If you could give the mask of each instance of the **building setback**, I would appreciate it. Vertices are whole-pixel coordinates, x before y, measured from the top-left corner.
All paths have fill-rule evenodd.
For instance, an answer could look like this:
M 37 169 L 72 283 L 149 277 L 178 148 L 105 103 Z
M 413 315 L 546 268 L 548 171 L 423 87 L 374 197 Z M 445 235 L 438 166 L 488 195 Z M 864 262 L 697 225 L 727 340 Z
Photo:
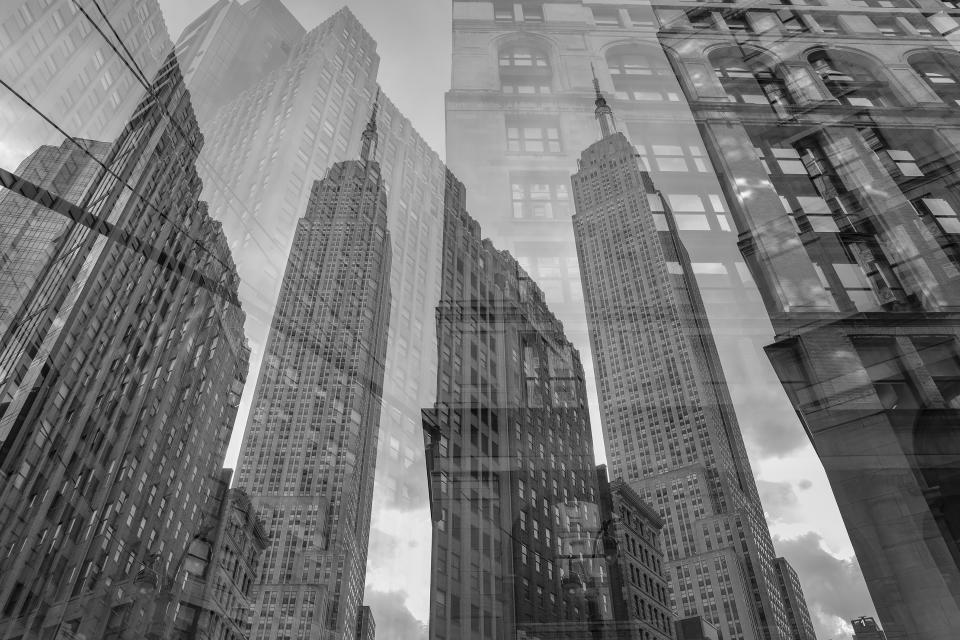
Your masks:
M 250 636 L 251 595 L 263 552 L 269 543 L 265 527 L 254 511 L 248 495 L 241 489 L 229 487 L 233 471 L 225 468 L 220 474 L 205 515 L 201 535 L 192 541 L 185 562 L 187 575 L 171 636 L 173 640 L 205 640 L 210 637 L 225 640 L 247 640 Z
M 246 489 L 269 530 L 270 542 L 257 583 L 252 637 L 258 639 L 304 634 L 339 640 L 354 640 L 364 587 L 389 314 L 391 249 L 386 215 L 387 197 L 376 160 L 376 109 L 364 133 L 361 159 L 336 163 L 321 180 L 315 182 L 305 214 L 298 223 L 269 336 L 240 455 L 238 486 Z
M 597 551 L 599 523 L 598 495 L 583 373 L 578 354 L 563 334 L 563 327 L 547 307 L 541 291 L 510 255 L 481 237 L 480 226 L 466 212 L 464 186 L 448 172 L 445 201 L 441 301 L 436 311 L 439 355 L 437 402 L 422 414 L 434 525 L 429 630 L 431 640 L 466 638 L 572 638 L 589 636 L 588 621 L 609 617 L 609 597 L 600 593 L 600 610 L 595 612 L 584 576 L 599 573 L 603 550 Z
M 362 105 L 371 104 L 378 90 L 376 82 L 379 60 L 375 42 L 349 9 L 342 9 L 310 31 L 288 23 L 288 13 L 278 0 L 249 1 L 242 5 L 220 2 L 184 30 L 176 47 L 184 68 L 194 70 L 188 79 L 202 95 L 220 92 L 205 86 L 204 77 L 228 75 L 236 66 L 242 67 L 256 44 L 243 39 L 247 29 L 260 29 L 250 16 L 266 22 L 268 31 L 288 34 L 283 42 L 257 41 L 261 55 L 272 60 L 285 50 L 285 60 L 256 77 L 247 74 L 247 88 L 220 106 L 203 125 L 207 141 L 200 167 L 213 214 L 221 221 L 236 253 L 242 280 L 241 297 L 248 312 L 247 333 L 254 347 L 254 368 L 260 360 L 275 306 L 285 259 L 290 252 L 297 219 L 308 203 L 312 184 L 334 163 L 356 157 L 367 113 Z M 426 496 L 420 416 L 421 408 L 435 397 L 436 348 L 432 318 L 439 296 L 439 259 L 441 247 L 444 167 L 439 158 L 387 96 L 381 93 L 379 101 L 377 158 L 389 197 L 387 212 L 393 251 L 390 285 L 395 294 L 391 310 L 375 501 L 384 507 L 422 508 Z M 203 43 L 222 43 L 224 57 Z M 245 461 L 239 461 L 238 478 L 246 477 Z M 299 29 L 301 35 L 286 51 L 285 45 Z M 395 571 L 406 570 L 399 560 Z M 238 38 L 244 47 L 235 48 Z
M 960 611 L 960 528 L 957 524 L 960 494 L 954 479 L 960 466 L 960 444 L 955 427 L 958 418 L 960 265 L 956 244 L 960 230 L 960 194 L 955 183 L 960 62 L 954 43 L 957 20 L 954 6 L 934 1 L 921 7 L 902 2 L 851 4 L 827 0 L 817 9 L 757 3 L 736 17 L 712 8 L 697 15 L 661 11 L 660 39 L 672 59 L 731 208 L 741 250 L 758 285 L 776 335 L 768 343 L 768 355 L 823 464 L 873 600 L 888 638 L 943 640 L 956 637 Z
M 785 558 L 777 557 L 774 562 L 775 570 L 791 633 L 790 640 L 816 640 L 816 636 L 797 573 Z
M 244 313 L 235 303 L 237 275 L 219 224 L 208 216 L 194 164 L 202 142 L 175 58 L 169 57 L 150 85 L 153 98 L 146 100 L 105 156 L 110 172 L 96 169 L 76 205 L 112 228 L 108 237 L 76 222 L 66 225 L 42 276 L 37 278 L 1 341 L 0 367 L 0 638 L 43 637 L 64 633 L 93 638 L 139 638 L 169 629 L 175 608 L 166 606 L 176 595 L 186 550 L 202 526 L 202 517 L 230 435 L 245 378 L 249 353 L 242 331 Z M 202 273 L 208 280 L 200 286 L 190 274 Z
M 596 469 L 600 494 L 600 515 L 609 576 L 609 586 L 612 609 L 612 621 L 608 623 L 609 630 L 604 637 L 613 640 L 672 640 L 675 636 L 675 618 L 670 607 L 670 586 L 665 574 L 664 555 L 660 533 L 664 525 L 663 521 L 653 508 L 642 500 L 626 483 L 619 479 L 609 480 L 605 466 L 601 465 Z
M 663 537 L 675 609 L 684 617 L 699 614 L 715 625 L 730 639 L 781 640 L 790 636 L 773 566 L 773 546 L 689 257 L 678 236 L 676 220 L 643 168 L 632 144 L 615 127 L 611 110 L 597 87 L 596 116 L 600 122 L 601 139 L 584 150 L 572 182 L 576 213 L 573 220 L 600 399 L 600 409 L 612 474 L 623 477 L 644 500 L 656 506 L 665 522 Z

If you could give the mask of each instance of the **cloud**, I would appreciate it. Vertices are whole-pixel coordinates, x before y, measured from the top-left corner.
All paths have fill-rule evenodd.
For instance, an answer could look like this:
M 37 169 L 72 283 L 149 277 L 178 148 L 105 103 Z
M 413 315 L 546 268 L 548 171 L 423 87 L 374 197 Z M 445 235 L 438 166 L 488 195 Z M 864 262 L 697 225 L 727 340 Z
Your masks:
M 810 489 L 813 485 L 812 481 L 808 479 L 801 479 L 798 483 L 798 487 L 802 490 L 806 490 Z
M 852 630 L 848 621 L 861 615 L 876 616 L 874 607 L 868 592 L 859 566 L 855 558 L 846 559 L 833 556 L 821 545 L 822 537 L 817 533 L 810 531 L 796 538 L 775 538 L 774 542 L 779 554 L 786 558 L 798 573 L 808 607 L 820 640 L 838 640 L 849 638 Z
M 750 446 L 760 457 L 784 457 L 805 446 L 809 446 L 809 441 L 803 429 L 795 419 L 767 419 L 763 423 L 743 432 Z
M 377 637 L 389 638 L 393 640 L 425 640 L 427 636 L 427 626 L 415 618 L 406 605 L 408 594 L 404 590 L 390 591 L 380 591 L 367 589 L 364 596 L 364 604 L 370 606 L 375 622 Z
M 764 509 L 765 514 L 769 523 L 779 522 L 790 523 L 798 521 L 797 508 L 799 504 L 798 497 L 790 482 L 775 482 L 758 479 L 756 483 Z

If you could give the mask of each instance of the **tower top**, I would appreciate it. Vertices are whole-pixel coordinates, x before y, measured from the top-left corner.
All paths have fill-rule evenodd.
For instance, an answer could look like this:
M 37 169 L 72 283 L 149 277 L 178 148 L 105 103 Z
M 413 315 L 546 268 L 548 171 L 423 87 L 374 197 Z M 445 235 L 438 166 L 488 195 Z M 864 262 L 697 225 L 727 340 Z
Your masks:
M 361 159 L 365 162 L 374 161 L 376 149 L 378 143 L 377 126 L 377 121 L 380 91 L 378 86 L 373 104 L 370 118 L 362 135 Z
M 613 112 L 600 90 L 599 82 L 597 77 L 593 63 L 591 62 L 591 69 L 596 98 L 595 101 L 595 115 L 600 124 L 602 138 L 605 138 L 617 131 L 613 116 Z

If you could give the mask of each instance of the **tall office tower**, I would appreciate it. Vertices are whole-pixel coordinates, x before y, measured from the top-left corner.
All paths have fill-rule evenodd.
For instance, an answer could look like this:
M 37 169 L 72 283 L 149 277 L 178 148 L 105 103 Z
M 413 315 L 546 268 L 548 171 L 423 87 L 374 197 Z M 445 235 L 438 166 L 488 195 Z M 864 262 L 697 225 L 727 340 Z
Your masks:
M 142 87 L 92 24 L 91 20 L 106 33 L 113 35 L 94 3 L 65 0 L 38 3 L 30 0 L 13 0 L 0 5 L 0 75 L 15 91 L 73 136 L 101 140 L 112 140 L 120 134 L 143 96 Z M 172 48 L 158 0 L 122 1 L 99 4 L 133 59 L 143 71 L 145 78 L 153 78 Z M 11 169 L 42 144 L 59 144 L 63 137 L 6 88 L 0 88 L 0 137 L 4 142 L 0 155 L 0 166 Z M 78 3 L 87 15 L 77 9 Z
M 850 621 L 854 631 L 853 640 L 887 640 L 887 636 L 879 627 L 874 619 L 870 617 L 861 617 Z
M 169 628 L 187 547 L 202 525 L 202 514 L 229 439 L 246 372 L 248 352 L 242 331 L 243 313 L 235 303 L 238 279 L 220 226 L 207 215 L 194 165 L 201 140 L 175 59 L 171 56 L 150 85 L 151 94 L 107 153 L 106 170 L 97 170 L 76 203 L 50 199 L 21 181 L 10 188 L 48 204 L 59 215 L 71 217 L 42 276 L 36 280 L 0 343 L 0 638 L 39 637 L 140 638 Z
M 40 277 L 56 251 L 57 239 L 70 223 L 69 219 L 27 198 L 6 190 L 0 193 L 0 229 L 4 230 L 0 238 L 0 336 L 6 331 L 36 281 Z M 31 154 L 15 171 L 18 176 L 70 202 L 79 202 L 84 191 L 94 179 L 98 166 L 94 159 L 105 160 L 111 144 L 79 139 L 76 143 L 67 140 L 58 147 L 42 146 Z
M 670 606 L 669 584 L 666 575 L 661 533 L 664 523 L 653 507 L 645 502 L 621 479 L 609 480 L 605 465 L 597 467 L 600 512 L 606 556 L 609 566 L 610 597 L 613 613 L 606 637 L 612 640 L 670 640 L 675 637 L 675 618 Z
M 263 553 L 269 543 L 264 523 L 256 515 L 249 497 L 242 489 L 230 488 L 233 470 L 223 468 L 211 493 L 211 498 L 205 510 L 201 536 L 192 541 L 185 561 L 186 577 L 171 635 L 171 640 L 205 640 L 211 638 L 222 638 L 234 640 L 249 640 L 250 633 L 251 596 Z
M 391 248 L 386 216 L 387 197 L 376 160 L 376 107 L 363 136 L 361 159 L 334 164 L 323 179 L 316 181 L 304 216 L 298 223 L 243 441 L 238 485 L 246 489 L 267 525 L 272 541 L 257 582 L 253 638 L 283 636 L 354 640 L 363 595 L 390 305 Z
M 573 211 L 568 182 L 580 152 L 596 139 L 591 64 L 645 166 L 673 210 L 681 237 L 688 250 L 735 403 L 752 410 L 739 415 L 746 434 L 770 428 L 769 416 L 794 415 L 762 351 L 773 333 L 756 289 L 738 249 L 727 204 L 668 56 L 658 41 L 659 23 L 652 4 L 537 0 L 528 2 L 456 0 L 453 4 L 453 48 L 452 89 L 447 95 L 447 162 L 467 186 L 471 210 L 498 245 L 510 251 L 542 288 L 575 346 L 583 353 L 591 398 L 595 390 L 578 263 L 570 219 Z
M 774 562 L 774 567 L 790 630 L 790 640 L 816 640 L 816 636 L 797 573 L 785 558 L 777 557 Z
M 730 204 L 743 253 L 758 284 L 776 335 L 767 352 L 824 466 L 877 611 L 889 638 L 952 639 L 960 622 L 960 530 L 958 526 L 960 449 L 955 430 L 957 405 L 960 263 L 955 246 L 960 230 L 960 194 L 955 183 L 960 62 L 948 35 L 958 25 L 954 6 L 934 1 L 917 6 L 896 0 L 849 4 L 828 0 L 818 7 L 755 4 L 735 15 L 708 7 L 690 17 L 678 11 L 664 13 L 660 38 L 676 61 L 676 70 Z
M 599 392 L 600 408 L 611 473 L 627 481 L 642 498 L 657 507 L 665 522 L 663 535 L 674 606 L 680 616 L 702 615 L 731 639 L 786 640 L 789 631 L 773 567 L 773 546 L 690 260 L 678 234 L 676 218 L 644 170 L 635 148 L 616 128 L 611 109 L 597 87 L 596 112 L 602 138 L 584 151 L 572 180 L 576 211 L 573 220 Z
M 254 362 L 258 362 L 274 310 L 284 261 L 290 250 L 298 216 L 308 204 L 311 184 L 333 163 L 357 156 L 366 114 L 362 106 L 372 102 L 377 91 L 376 77 L 379 61 L 374 41 L 350 11 L 343 8 L 296 43 L 285 62 L 221 108 L 205 133 L 208 141 L 200 168 L 213 214 L 222 222 L 237 256 L 242 282 L 241 297 L 248 312 L 247 332 L 254 346 Z M 378 156 L 383 182 L 390 195 L 387 212 L 393 247 L 391 290 L 396 294 L 392 305 L 381 429 L 377 504 L 421 507 L 425 490 L 420 409 L 435 398 L 436 358 L 433 316 L 439 296 L 439 263 L 441 247 L 444 165 L 388 97 L 380 95 Z M 202 57 L 199 68 L 211 68 L 212 62 Z M 177 46 L 182 47 L 189 34 L 189 27 Z M 241 460 L 237 477 L 246 474 Z
M 183 70 L 185 82 L 191 93 L 198 121 L 203 131 L 219 108 L 281 67 L 306 31 L 280 0 L 247 0 L 241 4 L 235 0 L 218 0 L 185 28 L 177 40 L 176 53 Z
M 424 409 L 423 422 L 434 524 L 429 635 L 432 640 L 460 638 L 572 638 L 587 635 L 587 622 L 609 616 L 609 599 L 585 589 L 587 578 L 599 574 L 602 552 L 595 549 L 599 527 L 595 470 L 583 372 L 578 354 L 563 334 L 563 327 L 547 307 L 541 291 L 510 255 L 481 237 L 480 225 L 467 214 L 465 187 L 448 172 L 445 199 L 441 301 L 436 311 L 439 355 L 437 398 L 432 408 Z

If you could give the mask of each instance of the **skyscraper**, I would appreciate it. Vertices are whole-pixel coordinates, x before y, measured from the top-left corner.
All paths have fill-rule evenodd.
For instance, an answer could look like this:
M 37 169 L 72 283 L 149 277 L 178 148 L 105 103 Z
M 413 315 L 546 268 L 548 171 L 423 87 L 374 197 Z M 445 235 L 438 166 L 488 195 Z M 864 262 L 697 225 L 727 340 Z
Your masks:
M 24 184 L 9 186 L 50 205 L 44 216 L 70 216 L 40 277 L 36 277 L 3 337 L 0 354 L 0 582 L 0 638 L 43 637 L 72 633 L 74 637 L 141 638 L 169 628 L 175 609 L 166 605 L 175 597 L 188 545 L 201 530 L 203 513 L 228 441 L 247 370 L 248 351 L 242 331 L 243 313 L 236 304 L 237 276 L 219 224 L 212 220 L 198 198 L 202 187 L 194 166 L 201 141 L 176 60 L 168 56 L 131 121 L 87 181 L 76 204 L 48 198 Z
M 756 287 L 737 246 L 727 194 L 721 187 L 680 81 L 699 78 L 699 66 L 678 80 L 672 62 L 688 43 L 666 51 L 659 38 L 669 22 L 703 7 L 688 4 L 557 1 L 512 2 L 456 0 L 453 4 L 453 56 L 451 89 L 446 98 L 448 165 L 467 185 L 470 209 L 500 248 L 509 250 L 542 288 L 572 342 L 583 355 L 590 397 L 596 396 L 579 267 L 570 218 L 574 211 L 568 185 L 580 152 L 596 139 L 591 66 L 647 170 L 672 210 L 682 240 L 688 253 L 736 408 L 745 434 L 769 434 L 772 422 L 789 434 L 791 425 L 802 442 L 802 432 L 762 349 L 774 335 Z M 693 40 L 703 31 L 677 28 L 677 35 Z
M 290 250 L 297 217 L 309 203 L 310 186 L 333 163 L 357 156 L 366 113 L 359 105 L 370 104 L 378 90 L 376 79 L 379 63 L 375 42 L 354 15 L 345 7 L 317 26 L 294 41 L 283 62 L 249 81 L 246 90 L 227 102 L 210 117 L 201 168 L 212 213 L 225 224 L 244 284 L 240 294 L 248 313 L 247 332 L 254 346 L 254 366 L 259 361 L 276 300 L 284 260 Z M 438 156 L 387 96 L 380 94 L 377 155 L 384 184 L 391 194 L 387 211 L 393 250 L 391 289 L 397 294 L 392 305 L 381 428 L 383 433 L 377 499 L 382 505 L 422 506 L 426 490 L 422 469 L 421 407 L 435 396 L 436 356 L 432 318 L 439 295 L 439 256 L 441 247 L 444 168 Z M 219 3 L 185 30 L 176 44 L 182 62 L 199 86 L 206 75 L 219 75 L 244 64 L 251 43 L 237 49 L 235 41 L 257 24 L 218 17 L 252 11 L 271 24 L 268 30 L 294 34 L 297 27 L 287 24 L 285 8 L 278 0 L 250 1 L 242 5 Z M 260 51 L 271 60 L 286 48 L 267 39 Z M 224 42 L 224 59 L 198 42 Z
M 932 2 L 922 5 L 888 0 L 780 9 L 763 2 L 735 15 L 712 7 L 695 14 L 666 14 L 659 37 L 668 52 L 684 52 L 675 69 L 731 208 L 741 250 L 758 285 L 775 332 L 766 351 L 824 467 L 867 584 L 888 638 L 954 638 L 960 616 L 960 551 L 956 516 L 960 501 L 955 479 L 960 468 L 960 446 L 955 431 L 959 373 L 956 311 L 960 296 L 960 263 L 956 250 L 960 201 L 954 179 L 959 138 L 956 128 L 959 66 L 954 44 L 957 20 L 953 4 Z
M 774 567 L 791 634 L 789 640 L 816 640 L 816 636 L 805 599 L 798 575 L 786 558 L 777 557 L 774 562 Z
M 596 112 L 602 138 L 584 150 L 572 182 L 576 211 L 573 220 L 599 392 L 601 414 L 612 475 L 622 477 L 644 500 L 656 506 L 665 522 L 663 535 L 674 606 L 680 616 L 702 615 L 731 639 L 781 640 L 790 637 L 773 565 L 773 547 L 690 260 L 678 234 L 676 218 L 644 170 L 632 144 L 615 127 L 612 111 L 596 85 Z
M 56 241 L 71 222 L 68 218 L 12 191 L 0 192 L 0 228 L 5 229 L 0 239 L 0 336 L 5 332 L 25 301 L 31 289 L 52 259 L 57 247 Z M 65 141 L 59 147 L 43 146 L 32 153 L 16 170 L 16 174 L 36 185 L 71 202 L 79 202 L 100 168 L 95 160 L 105 160 L 110 147 L 110 143 L 82 140 L 76 142 Z
M 432 407 L 424 410 L 423 423 L 434 525 L 429 633 L 432 640 L 474 637 L 503 639 L 519 637 L 566 638 L 589 634 L 588 623 L 610 618 L 609 597 L 591 590 L 591 579 L 602 574 L 603 553 L 598 534 L 600 528 L 597 486 L 583 372 L 577 352 L 563 334 L 563 327 L 549 309 L 539 288 L 508 254 L 481 237 L 480 225 L 467 214 L 465 187 L 448 172 L 445 199 L 441 302 L 436 311 L 439 359 L 437 399 Z
M 387 199 L 376 154 L 376 106 L 363 136 L 361 159 L 336 163 L 321 180 L 315 182 L 305 214 L 298 223 L 269 336 L 241 452 L 238 485 L 247 490 L 268 527 L 271 540 L 257 583 L 253 638 L 309 636 L 354 640 L 363 595 L 390 305 L 391 248 L 386 216 Z
M 663 521 L 650 504 L 646 504 L 622 479 L 608 479 L 605 465 L 597 468 L 599 494 L 600 518 L 604 529 L 602 533 L 608 567 L 612 620 L 607 623 L 608 630 L 605 636 L 611 640 L 670 640 L 675 637 L 675 618 L 670 607 L 670 587 L 665 575 L 665 561 L 661 536 Z
M 185 82 L 190 90 L 201 131 L 205 130 L 219 108 L 282 67 L 297 43 L 307 32 L 280 0 L 247 0 L 241 4 L 235 0 L 218 0 L 188 25 L 177 39 L 176 54 L 183 70 Z
M 233 470 L 223 468 L 213 489 L 204 514 L 203 534 L 192 541 L 185 562 L 186 580 L 170 635 L 171 640 L 205 640 L 209 638 L 228 638 L 232 640 L 249 640 L 250 634 L 251 593 L 258 574 L 263 552 L 269 543 L 264 524 L 255 513 L 249 497 L 242 489 L 230 488 Z
M 106 22 L 91 2 L 83 5 L 84 13 L 70 0 L 37 3 L 30 0 L 14 0 L 0 5 L 0 74 L 11 87 L 59 126 L 75 137 L 112 141 L 120 134 L 143 97 L 142 86 L 92 24 L 109 33 Z M 128 1 L 99 4 L 125 46 L 133 63 L 141 68 L 145 79 L 153 78 L 165 62 L 172 46 L 158 0 Z M 7 167 L 15 166 L 42 144 L 59 144 L 63 136 L 4 87 L 0 93 L 0 135 L 5 143 L 0 150 L 0 162 Z

